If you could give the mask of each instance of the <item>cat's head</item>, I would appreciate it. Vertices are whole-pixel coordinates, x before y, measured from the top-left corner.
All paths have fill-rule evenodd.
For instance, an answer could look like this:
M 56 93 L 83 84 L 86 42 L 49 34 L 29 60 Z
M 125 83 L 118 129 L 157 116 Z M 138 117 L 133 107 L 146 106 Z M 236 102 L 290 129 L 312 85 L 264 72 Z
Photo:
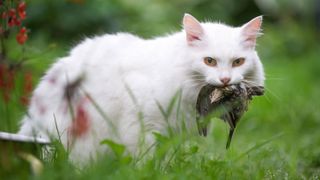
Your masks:
M 186 41 L 188 48 L 189 57 L 191 58 L 191 66 L 194 72 L 195 73 L 202 77 L 205 82 L 216 86 L 225 86 L 246 81 L 250 81 L 251 85 L 263 85 L 264 77 L 262 65 L 258 56 L 255 50 L 256 39 L 261 33 L 262 16 L 257 17 L 245 24 L 239 27 L 232 27 L 218 23 L 200 23 L 192 16 L 186 13 L 183 20 L 183 25 L 186 37 Z

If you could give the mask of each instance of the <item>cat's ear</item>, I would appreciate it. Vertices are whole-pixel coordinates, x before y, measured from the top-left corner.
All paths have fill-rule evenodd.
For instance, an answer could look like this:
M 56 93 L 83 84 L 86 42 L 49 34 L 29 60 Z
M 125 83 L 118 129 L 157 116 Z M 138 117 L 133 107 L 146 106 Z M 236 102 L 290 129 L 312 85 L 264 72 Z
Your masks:
M 261 28 L 263 17 L 261 16 L 259 16 L 252 19 L 252 20 L 242 26 L 241 28 L 243 40 L 244 45 L 249 48 L 255 48 L 256 42 L 257 37 L 258 37 L 262 34 L 261 32 Z
M 195 41 L 199 41 L 201 40 L 204 33 L 204 31 L 199 21 L 191 15 L 186 13 L 184 16 L 183 21 L 183 27 L 186 33 L 186 38 L 189 45 L 192 45 Z

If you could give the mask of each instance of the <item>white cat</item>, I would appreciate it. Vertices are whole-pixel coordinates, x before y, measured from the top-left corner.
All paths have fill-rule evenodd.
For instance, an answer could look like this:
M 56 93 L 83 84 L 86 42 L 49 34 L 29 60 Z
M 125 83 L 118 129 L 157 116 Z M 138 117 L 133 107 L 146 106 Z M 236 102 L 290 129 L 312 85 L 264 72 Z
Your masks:
M 67 57 L 60 58 L 46 74 L 34 92 L 28 113 L 25 117 L 19 134 L 34 135 L 46 138 L 60 138 L 65 148 L 70 148 L 70 158 L 74 163 L 85 164 L 92 159 L 96 159 L 98 154 L 106 152 L 106 145 L 100 145 L 101 140 L 108 139 L 125 145 L 130 153 L 137 155 L 140 151 L 140 139 L 147 146 L 154 142 L 153 132 L 166 134 L 168 125 L 175 131 L 179 130 L 184 123 L 188 130 L 195 129 L 195 120 L 194 113 L 197 96 L 201 87 L 208 83 L 218 86 L 223 86 L 244 82 L 254 85 L 263 85 L 264 81 L 263 67 L 255 50 L 256 39 L 260 34 L 260 29 L 262 22 L 262 17 L 257 17 L 240 27 L 232 27 L 218 23 L 200 23 L 191 15 L 185 14 L 183 21 L 183 31 L 161 37 L 146 40 L 127 33 L 109 34 L 85 40 L 74 48 Z M 167 120 L 160 109 L 167 109 L 172 99 L 176 95 L 181 98 Z

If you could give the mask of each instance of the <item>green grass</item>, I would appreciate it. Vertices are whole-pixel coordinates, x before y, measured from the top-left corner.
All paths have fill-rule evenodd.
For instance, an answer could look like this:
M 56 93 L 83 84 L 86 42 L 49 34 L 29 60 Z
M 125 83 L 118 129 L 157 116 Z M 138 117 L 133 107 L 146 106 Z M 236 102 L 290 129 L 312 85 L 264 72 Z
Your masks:
M 58 154 L 54 162 L 44 162 L 44 170 L 38 177 L 20 169 L 3 172 L 6 178 L 64 179 L 99 179 L 103 178 L 116 179 L 253 179 L 319 179 L 320 173 L 320 100 L 320 75 L 319 46 L 315 45 L 308 47 L 299 54 L 293 55 L 289 50 L 282 46 L 285 38 L 280 36 L 277 30 L 273 30 L 261 40 L 259 50 L 265 66 L 267 77 L 266 84 L 267 90 L 265 96 L 255 98 L 249 107 L 249 110 L 242 119 L 237 128 L 230 149 L 226 151 L 225 146 L 228 130 L 227 125 L 218 119 L 212 118 L 213 131 L 206 137 L 183 134 L 170 137 L 158 136 L 159 141 L 154 158 L 147 160 L 138 161 L 122 153 L 123 146 L 106 142 L 102 145 L 114 146 L 115 153 L 102 158 L 98 162 L 83 170 L 79 170 L 68 163 L 65 152 L 58 143 L 55 144 Z M 24 112 L 25 108 L 17 104 L 18 100 L 14 98 L 7 106 L 1 101 L 0 108 L 1 130 L 12 131 L 17 131 L 17 122 Z M 43 59 L 42 66 L 35 65 L 37 77 L 48 65 L 53 55 Z M 12 157 L 13 161 L 21 162 L 16 157 Z M 57 50 L 57 54 L 61 55 L 61 51 Z M 19 95 L 19 87 L 15 94 Z M 21 86 L 18 79 L 17 87 Z M 271 47 L 266 50 L 262 47 Z

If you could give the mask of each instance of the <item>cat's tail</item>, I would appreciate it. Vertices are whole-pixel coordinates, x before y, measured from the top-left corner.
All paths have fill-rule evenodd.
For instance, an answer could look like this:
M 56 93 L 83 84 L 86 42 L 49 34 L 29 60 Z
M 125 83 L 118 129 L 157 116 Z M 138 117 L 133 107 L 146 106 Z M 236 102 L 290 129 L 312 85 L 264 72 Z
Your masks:
M 82 74 L 83 72 L 82 68 L 74 67 L 78 65 L 71 65 L 72 61 L 68 58 L 60 58 L 46 74 L 41 81 L 33 93 L 28 110 L 28 113 L 23 118 L 20 125 L 20 130 L 17 132 L 20 134 L 29 136 L 46 137 L 56 136 L 57 132 L 57 128 L 65 129 L 68 123 L 70 118 L 67 114 L 68 104 L 66 100 L 70 100 L 77 96 L 78 88 L 82 82 L 83 78 Z M 72 69 L 67 69 L 68 66 Z
M 18 134 L 19 134 L 32 137 L 42 138 L 49 139 L 47 136 L 47 135 L 44 134 L 36 128 L 34 123 L 32 123 L 32 121 L 29 116 L 25 115 L 21 122 L 20 128 L 18 132 Z
M 18 132 L 18 134 L 26 135 L 27 136 L 31 136 L 33 131 L 33 128 L 30 122 L 29 123 L 30 119 L 27 117 L 29 116 L 25 116 L 21 122 L 20 129 Z

